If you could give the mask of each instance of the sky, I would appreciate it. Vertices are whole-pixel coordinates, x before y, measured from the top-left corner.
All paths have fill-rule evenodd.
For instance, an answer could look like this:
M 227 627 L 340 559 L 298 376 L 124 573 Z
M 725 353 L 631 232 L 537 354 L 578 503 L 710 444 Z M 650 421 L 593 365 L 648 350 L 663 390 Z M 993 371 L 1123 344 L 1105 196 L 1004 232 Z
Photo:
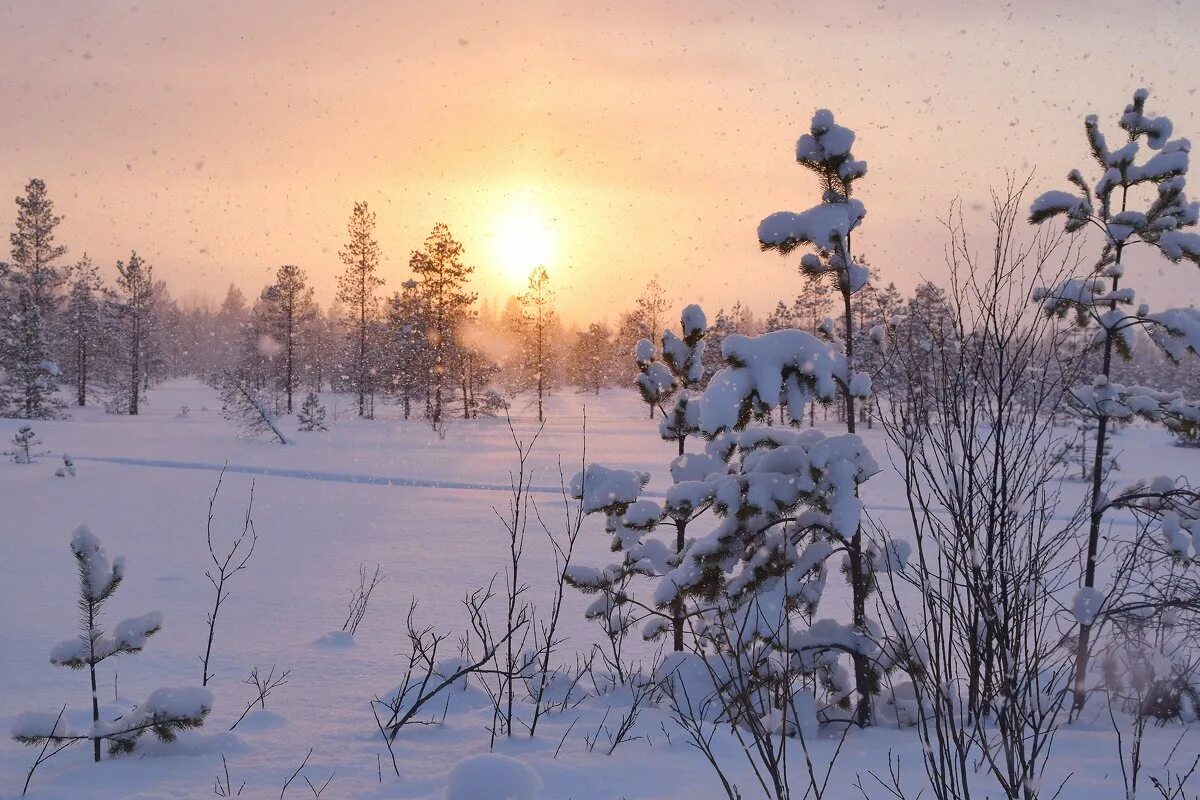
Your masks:
M 1060 187 L 1069 168 L 1089 166 L 1080 120 L 1096 112 L 1110 129 L 1136 87 L 1151 89 L 1150 110 L 1172 117 L 1177 135 L 1200 137 L 1200 2 L 806 2 L 453 2 L 0 2 L 0 196 L 16 196 L 30 177 L 43 178 L 64 219 L 59 236 L 74 258 L 86 252 L 108 271 L 133 248 L 150 261 L 178 299 L 219 301 L 230 281 L 255 295 L 280 263 L 305 267 L 324 303 L 332 299 L 347 219 L 358 199 L 375 209 L 388 291 L 408 277 L 407 260 L 436 222 L 444 222 L 465 245 L 480 296 L 498 301 L 519 289 L 532 260 L 546 262 L 562 314 L 577 321 L 617 317 L 653 276 L 680 305 L 698 300 L 711 312 L 741 300 L 762 314 L 799 291 L 798 253 L 786 258 L 758 251 L 757 222 L 772 211 L 805 209 L 819 200 L 815 181 L 794 162 L 794 145 L 816 108 L 827 107 L 858 134 L 854 154 L 870 164 L 860 194 L 869 212 L 856 241 L 880 280 L 909 291 L 920 279 L 945 275 L 943 218 L 958 197 L 985 250 L 984 204 L 1008 174 L 1033 175 L 1034 192 Z M 1200 296 L 1200 273 L 1147 256 L 1141 265 L 1150 302 L 1188 304 Z M 16 205 L 2 204 L 0 227 L 11 227 Z

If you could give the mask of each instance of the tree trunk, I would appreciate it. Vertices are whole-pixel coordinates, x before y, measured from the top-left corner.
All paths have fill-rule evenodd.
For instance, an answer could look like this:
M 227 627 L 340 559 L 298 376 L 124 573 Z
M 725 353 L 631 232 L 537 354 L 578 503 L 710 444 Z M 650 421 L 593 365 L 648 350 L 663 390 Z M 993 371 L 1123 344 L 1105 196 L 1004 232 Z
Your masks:
M 140 380 L 140 348 L 141 344 L 140 321 L 135 315 L 133 322 L 133 337 L 131 351 L 131 391 L 129 403 L 129 415 L 138 415 Z

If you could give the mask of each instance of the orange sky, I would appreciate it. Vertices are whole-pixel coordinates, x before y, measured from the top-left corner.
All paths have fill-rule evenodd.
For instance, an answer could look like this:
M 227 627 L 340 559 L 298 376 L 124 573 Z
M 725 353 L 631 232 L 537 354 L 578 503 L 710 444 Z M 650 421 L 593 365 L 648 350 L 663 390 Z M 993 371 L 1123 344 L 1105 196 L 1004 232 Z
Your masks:
M 1005 173 L 1038 168 L 1037 189 L 1057 187 L 1070 167 L 1087 167 L 1080 119 L 1091 111 L 1113 120 L 1136 86 L 1151 87 L 1151 109 L 1173 117 L 1177 134 L 1199 139 L 1200 4 L 1104 2 L 1014 3 L 975 10 L 976 3 L 694 2 L 522 3 L 77 2 L 0 4 L 0 196 L 15 196 L 29 176 L 45 178 L 62 215 L 62 241 L 107 266 L 136 247 L 181 297 L 220 296 L 231 280 L 255 292 L 280 262 L 305 266 L 324 300 L 331 299 L 346 219 L 355 200 L 366 199 L 378 213 L 389 289 L 406 278 L 408 254 L 440 220 L 465 242 L 481 295 L 499 299 L 516 287 L 501 262 L 497 240 L 514 215 L 542 217 L 558 238 L 548 263 L 563 312 L 573 318 L 615 317 L 654 275 L 683 303 L 699 300 L 712 311 L 741 299 L 763 312 L 801 285 L 793 261 L 758 252 L 754 227 L 770 211 L 805 208 L 816 201 L 814 185 L 793 161 L 792 146 L 816 107 L 827 106 L 860 135 L 854 153 L 871 164 L 861 192 L 869 213 L 858 241 L 880 277 L 910 288 L 919 276 L 939 277 L 944 238 L 936 221 L 956 195 L 977 204 Z M 1173 302 L 1198 296 L 1195 268 L 1167 265 L 1149 299 Z M 9 227 L 16 207 L 8 204 L 0 225 Z

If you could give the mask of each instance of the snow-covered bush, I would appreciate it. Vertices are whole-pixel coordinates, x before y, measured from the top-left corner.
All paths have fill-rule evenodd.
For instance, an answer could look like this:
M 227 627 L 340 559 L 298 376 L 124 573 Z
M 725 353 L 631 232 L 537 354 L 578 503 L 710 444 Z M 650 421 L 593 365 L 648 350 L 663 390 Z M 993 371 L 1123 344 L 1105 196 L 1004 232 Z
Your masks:
M 73 534 L 71 548 L 79 572 L 79 599 L 81 634 L 56 645 L 50 655 L 51 664 L 88 671 L 91 685 L 92 724 L 89 729 L 74 729 L 62 722 L 62 715 L 31 713 L 19 715 L 13 725 L 12 734 L 17 741 L 29 746 L 87 740 L 93 742 L 93 758 L 98 763 L 101 758 L 101 741 L 108 741 L 110 755 L 132 751 L 138 739 L 148 730 L 161 741 L 172 742 L 179 731 L 199 727 L 212 707 L 212 694 L 201 688 L 159 689 L 152 692 L 146 701 L 116 719 L 102 721 L 97 696 L 96 666 L 110 657 L 140 653 L 149 638 L 161 629 L 162 615 L 154 612 L 122 620 L 107 634 L 101 626 L 102 609 L 124 579 L 124 558 L 110 560 L 99 540 L 87 527 L 81 526 Z
M 55 476 L 64 478 L 77 476 L 74 461 L 68 453 L 62 453 L 63 466 L 55 471 Z
M 328 431 L 325 423 L 326 409 L 320 402 L 315 392 L 310 391 L 307 394 L 298 414 L 299 429 L 301 432 Z

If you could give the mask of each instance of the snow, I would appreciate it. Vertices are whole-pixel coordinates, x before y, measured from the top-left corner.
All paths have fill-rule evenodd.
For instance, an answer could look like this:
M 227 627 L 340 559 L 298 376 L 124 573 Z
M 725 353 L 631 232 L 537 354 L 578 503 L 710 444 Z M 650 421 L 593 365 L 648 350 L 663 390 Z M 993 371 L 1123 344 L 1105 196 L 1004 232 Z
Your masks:
M 124 562 L 120 557 L 111 562 L 97 538 L 87 526 L 80 526 L 74 530 L 71 542 L 71 548 L 80 565 L 82 583 L 90 598 L 97 599 L 104 597 L 123 576 Z
M 536 773 L 518 759 L 498 754 L 484 753 L 466 757 L 455 764 L 449 775 L 446 800 L 537 800 L 542 784 Z
M 862 202 L 853 197 L 843 203 L 824 203 L 803 212 L 775 212 L 761 221 L 758 228 L 758 239 L 763 246 L 789 250 L 801 244 L 812 244 L 821 249 L 831 251 L 865 218 L 866 210 Z
M 254 478 L 259 552 L 234 582 L 217 631 L 211 711 L 203 729 L 181 733 L 175 745 L 139 744 L 136 754 L 94 765 L 84 745 L 69 749 L 38 769 L 29 800 L 109 800 L 113 798 L 210 797 L 225 754 L 235 786 L 246 780 L 245 797 L 275 797 L 311 746 L 314 752 L 304 772 L 318 784 L 337 771 L 323 798 L 445 800 L 456 763 L 485 749 L 491 711 L 475 685 L 456 690 L 445 726 L 421 726 L 397 739 L 398 779 L 366 705 L 400 683 L 403 620 L 411 595 L 419 596 L 418 622 L 462 629 L 461 594 L 488 581 L 503 565 L 504 545 L 492 507 L 504 510 L 513 447 L 504 421 L 450 422 L 444 441 L 421 422 L 399 422 L 390 406 L 372 423 L 347 418 L 348 398 L 327 397 L 332 431 L 312 434 L 289 448 L 236 438 L 212 391 L 189 380 L 151 390 L 148 412 L 136 418 L 107 416 L 93 408 L 37 427 L 47 449 L 77 453 L 78 478 L 54 479 L 55 458 L 26 468 L 0 462 L 0 545 L 7 567 L 0 580 L 0 728 L 48 729 L 65 702 L 64 730 L 90 730 L 90 696 L 85 675 L 47 665 L 46 652 L 76 625 L 79 576 L 65 542 L 82 520 L 102 536 L 108 553 L 128 553 L 131 569 L 107 609 L 114 621 L 153 607 L 167 622 L 141 656 L 100 665 L 101 713 L 107 720 L 129 711 L 155 687 L 198 684 L 207 610 L 205 515 L 218 468 L 230 463 L 216 509 L 215 531 L 238 531 L 250 480 Z M 645 707 L 634 731 L 644 739 L 620 746 L 611 757 L 588 751 L 581 734 L 611 726 L 621 707 L 603 696 L 548 716 L 536 735 L 498 743 L 496 754 L 523 764 L 543 784 L 537 797 L 582 800 L 717 800 L 724 796 L 701 756 L 678 736 L 662 707 Z M 705 480 L 719 461 L 709 453 L 689 453 L 678 466 L 694 483 L 672 485 L 673 443 L 660 442 L 637 394 L 625 390 L 591 398 L 564 392 L 548 400 L 549 422 L 532 460 L 536 502 L 548 523 L 562 509 L 558 462 L 579 469 L 583 405 L 587 405 L 589 459 L 638 476 L 620 494 L 632 503 L 671 492 L 715 492 Z M 1106 719 L 1061 728 L 1046 783 L 1056 785 L 1070 773 L 1066 797 L 1121 800 L 1121 782 L 1112 780 L 1114 742 Z M 1121 475 L 1200 475 L 1200 452 L 1172 447 L 1170 435 L 1133 424 L 1121 434 Z M 866 768 L 886 768 L 886 751 L 919 765 L 920 741 L 911 731 L 882 728 L 849 734 L 829 786 L 850 786 Z M 312 642 L 341 624 L 360 562 L 384 564 L 388 591 L 376 594 L 353 648 L 317 647 Z M 863 494 L 869 513 L 893 532 L 905 531 L 905 499 L 900 481 L 885 463 Z M 849 591 L 833 566 L 813 641 L 857 643 L 845 630 Z M 292 668 L 291 681 L 277 692 L 233 733 L 225 731 L 251 698 L 243 681 L 252 666 Z M 597 596 L 570 592 L 563 610 L 564 661 L 599 639 L 583 612 Z M 0 739 L 0 797 L 15 797 L 36 751 Z M 538 605 L 546 603 L 554 562 L 531 522 L 525 565 Z M 1200 733 L 1171 724 L 1146 728 L 1147 748 L 1166 754 L 1185 733 L 1180 755 L 1200 748 Z M 613 561 L 600 519 L 590 521 L 580 539 L 580 565 Z M 755 783 L 736 743 L 722 728 L 713 740 L 744 792 Z M 883 437 L 878 430 L 859 432 L 860 442 L 883 462 Z M 817 736 L 813 758 L 823 770 L 838 742 Z M 703 687 L 707 668 L 682 658 L 679 672 Z M 627 644 L 648 665 L 657 645 L 643 644 L 638 630 Z M 0 437 L 9 438 L 19 423 L 0 419 Z M 1131 531 L 1124 518 L 1114 518 L 1113 536 Z M 537 422 L 518 416 L 518 432 L 532 432 Z M 1068 484 L 1066 503 L 1078 501 L 1083 488 Z M 309 791 L 298 777 L 287 797 Z M 792 785 L 805 780 L 799 758 Z M 113 701 L 114 676 L 122 700 Z
M 1076 593 L 1072 605 L 1072 612 L 1077 621 L 1083 625 L 1090 625 L 1094 622 L 1102 607 L 1105 598 L 1104 594 L 1094 588 L 1088 587 L 1081 587 Z

